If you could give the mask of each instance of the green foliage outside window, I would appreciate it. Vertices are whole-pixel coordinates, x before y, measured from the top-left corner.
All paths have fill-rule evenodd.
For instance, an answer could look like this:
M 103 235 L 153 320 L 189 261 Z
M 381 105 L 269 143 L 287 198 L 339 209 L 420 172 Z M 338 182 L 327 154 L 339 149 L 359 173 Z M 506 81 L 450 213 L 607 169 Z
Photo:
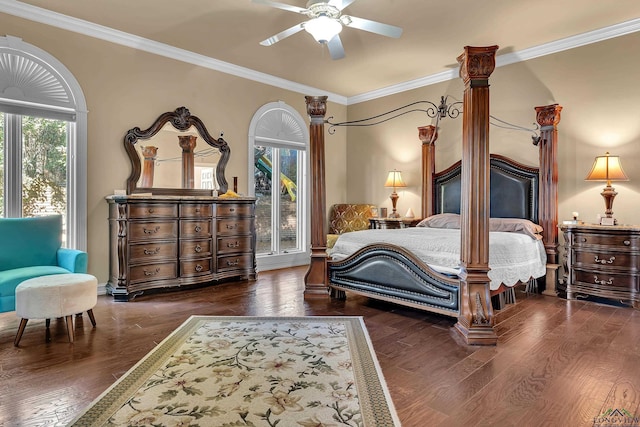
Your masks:
M 32 216 L 51 211 L 64 214 L 66 210 L 67 150 L 67 123 L 62 121 L 23 116 L 22 121 L 23 145 L 23 216 Z

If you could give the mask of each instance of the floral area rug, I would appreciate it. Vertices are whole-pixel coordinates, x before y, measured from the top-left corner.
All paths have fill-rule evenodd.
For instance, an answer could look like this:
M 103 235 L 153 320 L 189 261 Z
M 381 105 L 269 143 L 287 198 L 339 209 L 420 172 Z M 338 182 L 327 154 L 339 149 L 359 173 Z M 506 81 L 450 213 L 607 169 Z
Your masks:
M 315 427 L 344 426 L 400 426 L 362 317 L 229 317 L 192 316 L 91 404 L 71 425 L 76 426 L 217 426 Z

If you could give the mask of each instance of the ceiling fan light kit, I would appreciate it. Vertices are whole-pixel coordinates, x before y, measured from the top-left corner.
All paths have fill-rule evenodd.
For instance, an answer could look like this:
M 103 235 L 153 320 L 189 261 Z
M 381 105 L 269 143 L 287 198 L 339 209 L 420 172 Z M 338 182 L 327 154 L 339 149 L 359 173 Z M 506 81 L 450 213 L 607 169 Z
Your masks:
M 337 20 L 323 15 L 303 23 L 304 30 L 311 34 L 318 43 L 326 43 L 332 39 L 342 31 L 342 24 Z
M 316 41 L 327 46 L 332 59 L 339 59 L 345 56 L 344 49 L 339 34 L 345 26 L 389 37 L 398 38 L 402 33 L 402 28 L 378 22 L 346 15 L 340 15 L 343 10 L 356 0 L 309 0 L 305 9 L 300 7 L 268 0 L 254 0 L 252 2 L 305 15 L 310 19 L 263 40 L 260 44 L 266 46 L 270 46 L 290 36 L 299 32 L 303 29 L 313 36 Z

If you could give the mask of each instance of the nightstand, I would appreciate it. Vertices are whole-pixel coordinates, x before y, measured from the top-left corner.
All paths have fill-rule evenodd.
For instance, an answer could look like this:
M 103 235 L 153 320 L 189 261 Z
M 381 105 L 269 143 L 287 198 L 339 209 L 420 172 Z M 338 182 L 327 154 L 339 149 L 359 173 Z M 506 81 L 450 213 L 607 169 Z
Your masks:
M 420 219 L 398 218 L 369 218 L 369 229 L 398 229 L 402 228 L 413 227 L 417 225 L 420 221 Z
M 565 241 L 564 270 L 565 283 L 559 286 L 559 290 L 566 291 L 567 299 L 572 299 L 578 297 L 593 296 L 616 300 L 640 308 L 640 226 L 603 226 L 595 224 L 569 224 L 560 226 Z

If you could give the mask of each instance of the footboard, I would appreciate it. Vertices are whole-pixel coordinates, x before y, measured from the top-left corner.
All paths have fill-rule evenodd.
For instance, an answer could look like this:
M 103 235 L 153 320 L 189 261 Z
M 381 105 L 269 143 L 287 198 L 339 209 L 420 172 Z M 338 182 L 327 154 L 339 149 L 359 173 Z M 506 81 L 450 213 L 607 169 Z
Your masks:
M 344 290 L 363 295 L 454 317 L 458 317 L 460 310 L 460 288 L 458 279 L 439 274 L 409 252 L 398 246 L 379 243 L 368 246 L 341 260 L 332 260 L 328 262 L 328 273 L 332 296 L 344 298 Z

